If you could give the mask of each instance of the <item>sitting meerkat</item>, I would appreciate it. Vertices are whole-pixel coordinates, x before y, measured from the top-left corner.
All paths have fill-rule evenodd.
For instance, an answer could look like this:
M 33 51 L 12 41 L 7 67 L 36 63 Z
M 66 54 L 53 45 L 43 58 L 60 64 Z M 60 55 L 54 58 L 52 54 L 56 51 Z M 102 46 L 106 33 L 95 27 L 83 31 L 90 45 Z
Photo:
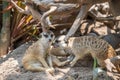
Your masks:
M 42 32 L 41 34 L 41 38 L 36 42 L 31 45 L 26 51 L 24 56 L 22 60 L 23 66 L 26 70 L 33 71 L 43 71 L 51 69 L 53 69 L 49 67 L 50 63 L 47 63 L 47 57 L 49 54 L 48 55 L 49 51 L 49 50 L 53 40 L 54 40 L 55 37 L 52 31 L 48 31 L 46 32 Z M 49 57 L 48 59 L 50 59 Z
M 104 68 L 106 67 L 105 60 L 109 58 L 111 58 L 117 55 L 116 54 L 116 53 L 110 44 L 107 44 L 109 43 L 105 41 L 96 37 L 90 36 L 89 36 L 73 37 L 69 38 L 68 43 L 64 43 L 66 42 L 64 40 L 65 36 L 60 36 L 59 38 L 54 41 L 53 45 L 56 46 L 57 46 L 63 49 L 67 50 L 71 50 L 71 51 L 75 56 L 74 58 L 70 63 L 71 66 L 75 66 L 74 65 L 77 61 L 85 56 L 85 55 L 90 54 L 91 54 L 92 57 L 97 60 L 98 64 L 103 68 Z
M 63 56 L 63 53 L 65 56 L 66 52 L 65 54 L 61 49 L 55 48 L 54 48 L 51 46 L 52 42 L 53 41 L 55 36 L 54 36 L 53 32 L 49 31 L 47 32 L 42 32 L 41 35 L 42 37 L 36 42 L 31 45 L 26 51 L 22 61 L 23 65 L 26 70 L 33 71 L 48 71 L 53 73 L 54 69 L 53 67 L 54 65 L 57 66 L 63 66 L 70 61 L 65 60 L 67 61 L 62 61 L 62 62 L 55 56 L 58 56 L 53 53 L 55 53 L 59 54 Z

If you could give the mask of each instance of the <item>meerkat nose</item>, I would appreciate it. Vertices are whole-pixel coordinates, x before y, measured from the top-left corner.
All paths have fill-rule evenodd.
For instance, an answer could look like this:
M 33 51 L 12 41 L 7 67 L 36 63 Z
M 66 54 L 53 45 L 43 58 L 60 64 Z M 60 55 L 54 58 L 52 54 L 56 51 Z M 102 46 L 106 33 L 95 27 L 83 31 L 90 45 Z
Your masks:
M 53 41 L 51 45 L 54 45 L 54 43 Z
M 49 43 L 50 42 L 53 40 L 49 39 Z

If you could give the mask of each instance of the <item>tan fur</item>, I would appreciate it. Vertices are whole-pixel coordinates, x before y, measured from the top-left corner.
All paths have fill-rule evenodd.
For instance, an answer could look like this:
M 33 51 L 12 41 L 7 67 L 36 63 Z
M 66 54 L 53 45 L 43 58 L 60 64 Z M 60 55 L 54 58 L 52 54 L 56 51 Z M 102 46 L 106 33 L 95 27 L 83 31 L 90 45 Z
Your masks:
M 66 56 L 71 55 L 69 53 L 71 52 L 67 51 L 67 53 L 65 50 L 58 47 L 56 48 L 52 47 L 50 51 L 51 54 L 57 56 Z
M 23 65 L 26 70 L 35 71 L 44 71 L 48 69 L 50 69 L 50 63 L 47 63 L 46 59 L 47 61 L 47 58 L 48 54 L 49 56 L 48 52 L 49 53 L 50 46 L 54 38 L 54 37 L 53 33 L 48 31 L 46 35 L 48 35 L 48 36 L 46 39 L 45 37 L 42 33 L 42 38 L 41 38 L 36 42 L 29 47 L 26 51 L 22 61 Z M 53 36 L 52 37 L 50 36 L 52 33 Z
M 110 45 L 105 41 L 96 37 L 90 36 L 84 36 L 80 37 L 73 37 L 69 38 L 68 43 L 66 46 L 64 42 L 63 43 L 64 36 L 63 38 L 59 38 L 57 39 L 61 41 L 58 43 L 53 44 L 56 45 L 57 45 L 62 48 L 71 50 L 72 52 L 75 56 L 75 57 L 70 64 L 72 65 L 70 66 L 74 66 L 74 65 L 78 60 L 82 58 L 88 54 L 91 54 L 92 57 L 97 59 L 98 63 L 101 67 L 105 67 L 106 65 L 104 61 L 105 60 L 108 58 L 114 57 L 116 54 L 116 53 L 112 47 L 111 45 Z
M 53 41 L 49 42 L 44 43 L 46 42 L 44 42 L 45 38 L 44 40 L 42 39 L 43 37 L 36 42 L 31 45 L 26 51 L 22 61 L 23 65 L 26 70 L 35 71 L 48 71 L 52 73 L 53 73 L 54 70 L 53 65 L 58 66 L 63 66 L 70 61 L 64 61 L 62 62 L 55 56 L 62 55 L 60 56 L 67 55 L 64 51 L 58 48 L 55 48 L 51 47 L 51 42 Z M 52 33 L 47 34 L 49 35 Z M 53 40 L 52 37 L 51 39 Z M 57 54 L 59 55 L 54 55 Z
M 60 57 L 66 57 L 67 58 L 70 54 L 71 53 L 67 51 L 63 51 L 65 50 L 58 47 L 55 47 L 51 46 L 50 53 L 52 60 L 53 67 L 54 66 L 58 66 L 58 67 L 66 65 L 69 61 L 70 63 L 70 60 L 61 61 L 57 58 Z

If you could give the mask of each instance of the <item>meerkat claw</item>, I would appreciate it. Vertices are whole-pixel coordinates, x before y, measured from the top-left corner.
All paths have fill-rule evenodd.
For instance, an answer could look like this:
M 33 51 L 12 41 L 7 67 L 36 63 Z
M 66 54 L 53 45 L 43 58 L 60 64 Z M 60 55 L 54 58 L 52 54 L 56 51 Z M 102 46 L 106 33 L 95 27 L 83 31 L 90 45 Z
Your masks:
M 45 71 L 48 72 L 52 75 L 54 75 L 55 69 L 54 68 L 50 68 Z

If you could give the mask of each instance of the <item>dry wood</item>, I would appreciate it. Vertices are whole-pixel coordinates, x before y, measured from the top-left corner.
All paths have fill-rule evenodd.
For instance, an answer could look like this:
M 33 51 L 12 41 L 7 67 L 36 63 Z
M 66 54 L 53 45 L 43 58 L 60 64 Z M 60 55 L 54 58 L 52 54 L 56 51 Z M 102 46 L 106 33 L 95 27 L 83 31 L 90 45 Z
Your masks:
M 67 41 L 67 40 L 70 36 L 74 35 L 74 34 L 80 25 L 81 24 L 81 20 L 83 20 L 83 19 L 87 13 L 88 11 L 91 7 L 92 6 L 97 3 L 109 2 L 111 11 L 115 17 L 118 16 L 119 16 L 120 12 L 118 9 L 119 9 L 120 1 L 116 0 L 85 0 L 81 7 L 81 9 L 78 15 L 71 28 L 67 34 L 65 38 L 65 41 Z M 118 29 L 119 27 L 119 22 L 118 24 Z

